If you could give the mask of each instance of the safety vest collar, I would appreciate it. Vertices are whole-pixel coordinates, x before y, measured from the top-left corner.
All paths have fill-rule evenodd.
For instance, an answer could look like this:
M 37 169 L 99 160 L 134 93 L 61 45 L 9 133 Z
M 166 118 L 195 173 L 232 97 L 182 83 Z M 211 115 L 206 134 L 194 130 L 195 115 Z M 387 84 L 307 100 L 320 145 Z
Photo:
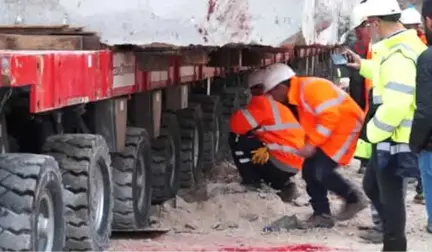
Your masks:
M 271 109 L 274 120 L 274 124 L 272 125 L 258 125 L 258 124 L 250 112 L 246 109 L 242 109 L 240 110 L 252 128 L 256 128 L 257 133 L 258 132 L 267 132 L 284 130 L 295 129 L 300 129 L 301 127 L 299 123 L 297 122 L 289 122 L 283 123 L 281 119 L 279 108 L 278 109 L 277 103 L 271 96 L 267 95 L 263 97 L 267 98 L 270 104 Z
M 300 103 L 301 106 L 310 113 L 316 116 L 322 113 L 322 112 L 330 107 L 338 106 L 339 105 L 344 101 L 347 96 L 347 94 L 342 90 L 329 81 L 325 79 L 320 79 L 313 77 L 305 77 L 307 78 L 302 78 L 297 86 L 298 86 L 299 90 L 298 91 L 298 95 Z M 325 81 L 329 82 L 337 94 L 337 96 L 324 102 L 313 108 L 306 102 L 305 91 L 306 87 L 310 84 L 318 80 Z
M 419 38 L 417 37 L 417 33 L 415 30 L 409 29 L 410 30 L 405 30 L 400 32 L 381 41 L 376 44 L 380 46 L 378 46 L 374 47 L 377 49 L 376 53 L 381 54 L 385 54 L 387 53 L 380 51 L 383 50 L 388 50 L 389 48 L 393 48 L 401 44 L 410 44 L 410 41 L 415 38 L 415 39 Z

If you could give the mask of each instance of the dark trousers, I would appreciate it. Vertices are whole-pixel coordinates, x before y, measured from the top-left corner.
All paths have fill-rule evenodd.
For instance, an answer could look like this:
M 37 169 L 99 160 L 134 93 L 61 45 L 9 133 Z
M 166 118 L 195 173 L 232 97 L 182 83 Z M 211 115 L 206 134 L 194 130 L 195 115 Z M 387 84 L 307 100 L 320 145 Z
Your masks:
M 407 243 L 405 233 L 406 215 L 404 197 L 404 177 L 401 172 L 398 172 L 400 166 L 412 162 L 411 158 L 416 156 L 411 153 L 393 155 L 389 158 L 382 153 L 376 151 L 376 146 L 374 144 L 372 152 L 371 162 L 366 171 L 363 180 L 363 188 L 366 194 L 372 202 L 376 209 L 382 221 L 384 234 L 383 247 L 383 251 L 406 251 L 407 247 Z
M 279 169 L 274 165 L 270 161 L 262 165 L 258 164 L 254 164 L 251 162 L 252 156 L 251 151 L 252 151 L 264 146 L 254 135 L 237 135 L 233 133 L 230 133 L 229 142 L 234 162 L 242 179 L 242 184 L 249 185 L 259 185 L 262 181 L 277 190 L 282 190 L 290 181 L 291 177 L 295 175 L 295 173 L 287 172 Z
M 364 167 L 368 166 L 369 162 L 369 159 L 361 158 L 355 158 L 358 159 L 360 162 L 360 167 Z
M 324 214 L 331 214 L 330 210 L 329 201 L 327 195 L 329 190 L 341 197 L 344 198 L 347 203 L 352 203 L 357 202 L 358 199 L 356 194 L 352 187 L 340 174 L 335 171 L 338 166 L 338 164 L 325 154 L 321 149 L 317 149 L 316 153 L 311 157 L 306 159 L 303 165 L 302 176 L 306 183 L 306 188 L 307 192 L 310 197 L 310 202 L 315 215 Z
M 423 193 L 423 189 L 422 180 L 421 175 L 419 178 L 418 176 L 416 190 L 417 194 L 421 194 Z

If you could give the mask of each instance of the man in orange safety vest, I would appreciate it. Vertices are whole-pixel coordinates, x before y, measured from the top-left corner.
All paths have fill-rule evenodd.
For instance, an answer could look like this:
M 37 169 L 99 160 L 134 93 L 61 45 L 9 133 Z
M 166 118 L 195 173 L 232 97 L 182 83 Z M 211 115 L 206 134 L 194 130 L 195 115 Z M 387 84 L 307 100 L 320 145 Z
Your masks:
M 306 189 L 311 199 L 310 201 L 314 212 L 307 222 L 307 227 L 325 227 L 329 228 L 334 226 L 334 220 L 331 214 L 327 195 L 328 189 L 344 199 L 345 204 L 336 217 L 339 220 L 347 220 L 353 218 L 356 214 L 367 206 L 364 195 L 353 188 L 340 174 L 335 171 L 337 167 L 347 165 L 353 156 L 364 118 L 364 113 L 348 94 L 326 79 L 311 77 L 297 77 L 293 70 L 287 65 L 278 63 L 268 67 L 266 76 L 263 82 L 264 92 L 283 104 L 293 105 L 297 108 L 299 121 L 306 133 L 304 148 L 300 150 L 300 155 L 306 157 L 303 166 L 302 174 L 306 184 Z
M 298 155 L 298 150 L 303 148 L 305 133 L 296 119 L 289 109 L 276 101 L 270 96 L 266 96 L 262 95 L 262 80 L 266 70 L 258 70 L 250 75 L 248 81 L 249 86 L 253 95 L 249 103 L 246 107 L 235 112 L 232 116 L 230 122 L 231 131 L 229 141 L 234 161 L 242 178 L 242 184 L 260 187 L 261 179 L 275 189 L 280 191 L 279 195 L 283 201 L 288 202 L 299 196 L 296 185 L 290 179 L 301 169 L 303 162 L 303 158 Z

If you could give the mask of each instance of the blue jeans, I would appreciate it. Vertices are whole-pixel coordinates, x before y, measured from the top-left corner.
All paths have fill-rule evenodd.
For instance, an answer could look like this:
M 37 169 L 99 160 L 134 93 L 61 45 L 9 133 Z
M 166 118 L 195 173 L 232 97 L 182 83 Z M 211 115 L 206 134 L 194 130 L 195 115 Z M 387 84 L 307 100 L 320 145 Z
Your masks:
M 431 232 L 432 230 L 432 152 L 422 151 L 419 156 L 419 165 L 423 187 L 423 191 L 425 199 L 427 215 L 428 215 L 428 227 Z

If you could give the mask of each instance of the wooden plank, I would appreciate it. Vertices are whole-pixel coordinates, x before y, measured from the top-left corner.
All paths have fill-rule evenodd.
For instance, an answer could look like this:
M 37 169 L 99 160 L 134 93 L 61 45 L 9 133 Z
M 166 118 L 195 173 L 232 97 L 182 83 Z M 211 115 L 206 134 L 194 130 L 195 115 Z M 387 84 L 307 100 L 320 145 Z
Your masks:
M 62 29 L 67 28 L 70 26 L 68 25 L 23 25 L 16 24 L 12 25 L 0 25 L 0 29 Z
M 0 25 L 0 33 L 9 34 L 26 34 L 41 35 L 64 34 L 82 33 L 83 27 L 70 27 L 66 25 L 60 26 L 27 26 L 17 25 L 19 26 L 13 25 L 10 26 Z M 82 35 L 86 35 L 90 34 L 93 35 L 93 33 L 88 32 L 84 32 L 87 33 Z
M 26 35 L 4 34 L 0 34 L 0 49 L 21 50 L 78 50 L 83 49 L 83 36 L 61 36 L 39 35 Z
M 82 36 L 82 50 L 98 50 L 102 49 L 102 46 L 100 42 L 100 37 L 96 36 Z

